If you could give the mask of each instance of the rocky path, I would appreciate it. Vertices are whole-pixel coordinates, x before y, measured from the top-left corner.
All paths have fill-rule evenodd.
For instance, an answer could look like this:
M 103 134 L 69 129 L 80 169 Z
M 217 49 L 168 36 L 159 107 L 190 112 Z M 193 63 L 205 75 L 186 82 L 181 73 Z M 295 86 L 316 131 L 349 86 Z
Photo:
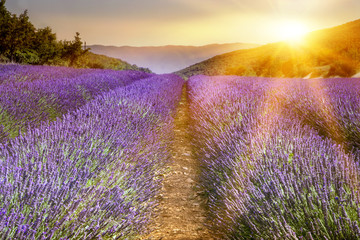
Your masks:
M 192 157 L 188 126 L 189 120 L 186 86 L 184 86 L 181 100 L 177 112 L 175 120 L 175 138 L 171 150 L 173 159 L 169 166 L 169 172 L 164 176 L 162 194 L 158 211 L 160 213 L 153 226 L 151 225 L 152 233 L 142 239 L 148 240 L 193 240 L 198 239 L 209 240 L 213 239 L 203 224 L 205 220 L 204 211 L 201 206 L 202 204 L 199 190 L 196 185 L 198 166 L 196 160 Z

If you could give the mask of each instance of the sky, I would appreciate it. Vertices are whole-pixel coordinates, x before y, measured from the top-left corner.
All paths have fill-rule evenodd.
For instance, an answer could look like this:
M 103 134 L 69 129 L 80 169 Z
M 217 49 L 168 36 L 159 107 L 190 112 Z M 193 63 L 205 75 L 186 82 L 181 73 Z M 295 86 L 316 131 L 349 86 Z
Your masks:
M 302 31 L 311 31 L 343 24 L 360 18 L 360 0 L 6 0 L 6 8 L 13 13 L 20 14 L 27 8 L 32 23 L 39 28 L 47 26 L 51 27 L 59 39 L 71 40 L 76 32 L 80 32 L 80 36 L 88 45 L 97 44 L 120 46 L 126 45 L 133 46 L 189 45 L 204 45 L 214 43 L 230 43 L 235 42 L 263 44 L 284 40 L 286 34 L 301 26 Z

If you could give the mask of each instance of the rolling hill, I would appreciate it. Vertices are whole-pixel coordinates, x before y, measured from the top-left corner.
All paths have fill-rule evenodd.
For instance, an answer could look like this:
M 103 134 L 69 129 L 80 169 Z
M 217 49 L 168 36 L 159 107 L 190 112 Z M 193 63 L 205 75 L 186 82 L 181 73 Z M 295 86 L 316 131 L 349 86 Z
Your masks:
M 94 45 L 88 46 L 91 48 L 91 52 L 104 55 L 115 58 L 119 58 L 142 67 L 150 68 L 154 73 L 168 73 L 180 70 L 188 66 L 212 57 L 216 55 L 240 49 L 252 48 L 258 46 L 254 44 L 234 43 L 227 44 L 213 44 L 202 46 L 177 46 L 173 45 L 153 47 L 138 47 L 124 46 L 120 47 L 112 46 Z
M 360 68 L 360 20 L 356 20 L 342 25 L 309 33 L 303 39 L 296 42 L 280 42 L 269 44 L 255 48 L 239 50 L 219 55 L 193 65 L 177 72 L 181 76 L 188 77 L 201 74 L 206 75 L 233 75 L 254 76 L 277 77 L 333 77 L 335 76 L 348 77 L 352 76 L 358 72 Z
M 94 68 L 103 69 L 124 70 L 133 70 L 147 72 L 151 73 L 151 71 L 147 68 L 138 67 L 137 65 L 133 65 L 120 59 L 109 57 L 104 55 L 96 54 L 95 54 L 91 52 L 86 52 L 86 53 L 79 57 L 79 58 L 76 63 L 75 67 L 82 68 Z

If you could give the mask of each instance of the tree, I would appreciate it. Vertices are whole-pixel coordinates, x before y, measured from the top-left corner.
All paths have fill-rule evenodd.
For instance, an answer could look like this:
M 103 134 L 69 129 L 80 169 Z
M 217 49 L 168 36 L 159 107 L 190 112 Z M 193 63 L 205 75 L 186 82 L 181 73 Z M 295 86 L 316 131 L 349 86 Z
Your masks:
M 35 35 L 35 28 L 30 21 L 26 10 L 18 17 L 14 14 L 12 14 L 6 9 L 5 4 L 6 0 L 1 0 L 0 3 L 0 54 L 14 61 L 20 61 L 17 57 L 25 52 L 34 52 L 32 48 Z
M 49 27 L 44 27 L 46 28 L 38 29 L 36 32 L 35 40 L 34 42 L 34 46 L 33 46 L 37 53 L 39 57 L 39 64 L 50 64 L 57 60 L 57 59 L 61 57 L 61 53 L 62 49 L 61 46 L 56 39 L 56 34 L 52 32 L 51 28 Z
M 9 43 L 10 39 L 9 38 L 11 34 L 13 26 L 14 26 L 13 19 L 13 18 L 10 12 L 6 9 L 5 4 L 5 0 L 1 0 L 0 3 L 0 55 L 7 57 L 9 53 Z
M 11 59 L 14 59 L 18 62 L 22 62 L 23 58 L 18 57 L 29 53 L 32 55 L 30 59 L 34 59 L 35 62 L 30 61 L 30 62 L 26 61 L 25 63 L 37 63 L 38 57 L 36 52 L 33 48 L 35 39 L 35 28 L 29 20 L 28 14 L 26 9 L 24 12 L 17 17 L 13 14 L 15 26 L 11 35 L 10 50 L 10 55 Z
M 63 55 L 62 53 L 63 58 L 68 59 L 70 63 L 68 64 L 71 66 L 77 65 L 76 64 L 76 62 L 80 56 L 87 52 L 88 52 L 89 49 L 87 49 L 83 50 L 82 46 L 83 44 L 80 37 L 80 33 L 76 32 L 76 34 L 73 41 L 64 41 L 62 42 L 63 46 Z

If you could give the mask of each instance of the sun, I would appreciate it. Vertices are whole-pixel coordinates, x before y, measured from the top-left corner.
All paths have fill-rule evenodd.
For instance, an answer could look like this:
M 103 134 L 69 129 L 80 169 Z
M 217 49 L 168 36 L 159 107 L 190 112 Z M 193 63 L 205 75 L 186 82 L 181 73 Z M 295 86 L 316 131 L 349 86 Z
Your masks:
M 277 23 L 275 29 L 276 27 L 276 34 L 278 34 L 279 38 L 286 41 L 290 41 L 292 42 L 297 41 L 301 41 L 302 38 L 309 30 L 305 24 L 299 21 L 289 20 L 284 20 Z

